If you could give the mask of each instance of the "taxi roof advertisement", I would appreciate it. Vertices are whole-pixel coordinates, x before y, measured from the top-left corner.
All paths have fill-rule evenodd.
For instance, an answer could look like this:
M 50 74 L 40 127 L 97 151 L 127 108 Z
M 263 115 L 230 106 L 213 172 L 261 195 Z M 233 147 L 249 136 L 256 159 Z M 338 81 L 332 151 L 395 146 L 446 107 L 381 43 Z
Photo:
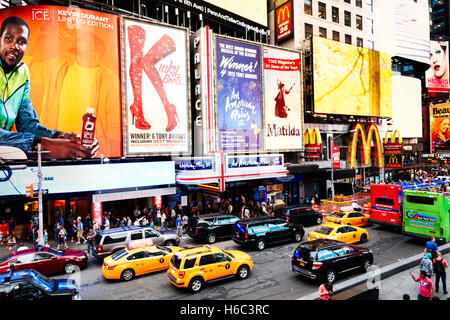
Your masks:
M 24 63 L 23 80 L 29 80 L 29 96 L 41 125 L 49 129 L 81 134 L 83 117 L 88 108 L 92 108 L 96 118 L 95 129 L 95 137 L 98 141 L 99 149 L 96 158 L 102 154 L 106 157 L 118 157 L 122 156 L 119 51 L 119 17 L 114 15 L 71 7 L 47 6 L 19 6 L 0 10 L 0 18 L 2 22 L 9 17 L 16 16 L 25 21 L 29 29 L 28 43 L 22 61 Z M 23 119 L 22 111 L 18 111 L 18 106 L 11 105 L 7 116 L 15 127 L 9 129 L 13 131 L 19 131 L 17 136 L 24 135 L 26 128 L 22 125 L 17 128 L 17 120 Z M 12 103 L 17 99 L 9 99 Z M 30 70 L 28 76 L 26 69 Z M 24 97 L 28 97 L 26 91 Z

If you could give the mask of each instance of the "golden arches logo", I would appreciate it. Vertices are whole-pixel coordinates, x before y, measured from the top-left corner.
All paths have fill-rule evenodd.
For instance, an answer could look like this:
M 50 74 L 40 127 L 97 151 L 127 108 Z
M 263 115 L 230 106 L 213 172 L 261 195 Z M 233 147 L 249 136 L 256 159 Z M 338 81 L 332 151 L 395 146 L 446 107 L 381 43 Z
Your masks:
M 363 146 L 360 146 L 361 154 L 361 165 L 370 165 L 371 161 L 370 160 L 371 153 L 372 143 L 373 142 L 375 149 L 375 166 L 379 168 L 383 167 L 383 154 L 381 142 L 379 132 L 377 126 L 374 124 L 370 124 L 364 131 L 364 126 L 358 122 L 353 128 L 355 131 L 352 139 L 349 146 L 348 151 L 347 163 L 349 168 L 351 169 L 355 168 L 356 164 L 356 160 L 357 148 L 360 140 Z
M 321 131 L 317 128 L 312 128 L 314 129 L 308 128 L 307 128 L 304 133 L 304 144 L 322 144 L 322 140 L 320 132 Z
M 281 7 L 276 10 L 278 10 L 277 15 L 277 24 L 281 24 L 279 23 L 282 22 L 286 21 L 286 20 L 291 18 L 291 9 L 290 2 L 288 2 Z M 287 16 L 287 19 L 286 18 Z
M 397 164 L 399 163 L 398 160 L 397 156 L 393 155 L 392 154 L 389 158 L 388 163 L 391 164 Z
M 389 138 L 390 136 L 391 143 L 396 143 L 396 137 L 398 134 L 398 143 L 401 144 L 402 144 L 402 138 L 399 131 L 397 130 L 393 131 L 388 131 L 384 139 L 384 144 L 385 144 L 389 143 Z M 389 133 L 389 137 L 388 136 Z

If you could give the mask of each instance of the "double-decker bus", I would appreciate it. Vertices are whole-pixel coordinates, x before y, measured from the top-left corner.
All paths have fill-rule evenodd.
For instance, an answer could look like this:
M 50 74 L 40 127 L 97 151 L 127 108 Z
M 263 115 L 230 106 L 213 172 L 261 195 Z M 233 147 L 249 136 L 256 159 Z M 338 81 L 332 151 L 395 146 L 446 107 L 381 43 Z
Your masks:
M 417 190 L 407 190 L 403 192 L 403 212 L 402 233 L 417 237 L 435 237 L 438 242 L 445 243 L 449 241 L 450 233 L 450 193 L 444 192 L 436 192 Z

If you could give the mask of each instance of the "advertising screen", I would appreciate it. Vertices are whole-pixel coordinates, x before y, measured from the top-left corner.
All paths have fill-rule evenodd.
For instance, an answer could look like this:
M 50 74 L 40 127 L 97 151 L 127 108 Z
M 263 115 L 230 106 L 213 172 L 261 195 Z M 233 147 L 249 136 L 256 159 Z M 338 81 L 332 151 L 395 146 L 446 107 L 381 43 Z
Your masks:
M 2 99 L 6 111 L 2 111 L 2 127 L 0 145 L 12 146 L 21 149 L 25 152 L 31 151 L 34 134 L 46 137 L 42 132 L 47 130 L 33 128 L 33 124 L 37 118 L 41 125 L 48 129 L 81 134 L 83 118 L 88 109 L 92 109 L 95 117 L 95 137 L 98 141 L 99 148 L 96 156 L 115 157 L 122 157 L 119 56 L 118 16 L 71 7 L 45 6 L 19 6 L 0 10 L 0 19 L 2 23 L 9 17 L 19 17 L 27 24 L 28 28 L 16 23 L 8 24 L 8 28 L 21 28 L 21 37 L 29 41 L 20 44 L 23 57 L 20 62 L 20 52 L 12 63 L 9 58 L 2 59 L 2 65 L 14 64 L 18 67 L 9 75 L 12 79 L 2 81 L 4 95 Z M 64 150 L 64 154 L 51 145 L 50 156 L 56 158 L 70 158 L 75 157 L 73 144 L 69 146 L 65 141 L 56 141 Z M 9 50 L 3 43 L 1 50 Z M 49 137 L 56 137 L 53 131 Z M 30 109 L 29 100 L 34 110 Z
M 362 116 L 392 117 L 391 57 L 384 53 L 319 37 L 313 37 L 314 110 L 316 113 L 329 114 L 338 114 Z
M 123 89 L 123 97 L 124 153 L 128 156 L 177 153 L 188 152 L 190 147 L 189 112 L 189 89 L 187 35 L 186 29 L 128 19 L 124 19 L 122 42 L 125 57 L 123 61 L 122 74 L 125 85 Z
M 301 97 L 302 87 L 300 69 L 300 54 L 297 52 L 278 49 L 271 47 L 263 47 L 264 75 L 264 102 L 265 136 L 266 150 L 298 150 L 302 149 L 302 137 L 303 133 L 302 124 L 302 102 Z
M 430 152 L 433 153 L 441 151 L 446 151 L 450 150 L 450 131 L 449 127 L 450 121 L 450 104 L 442 104 L 440 105 L 430 106 Z
M 216 53 L 216 66 L 215 70 L 216 74 L 217 106 L 217 113 L 218 147 L 220 151 L 258 151 L 263 149 L 262 111 L 261 104 L 261 77 L 260 46 L 241 41 L 237 41 L 220 37 L 216 37 L 215 47 Z
M 450 88 L 448 67 L 449 63 L 448 56 L 448 49 L 449 41 L 430 41 L 430 62 L 429 60 L 430 68 L 425 72 L 426 82 L 426 86 L 429 92 L 439 92 L 446 91 L 448 92 Z

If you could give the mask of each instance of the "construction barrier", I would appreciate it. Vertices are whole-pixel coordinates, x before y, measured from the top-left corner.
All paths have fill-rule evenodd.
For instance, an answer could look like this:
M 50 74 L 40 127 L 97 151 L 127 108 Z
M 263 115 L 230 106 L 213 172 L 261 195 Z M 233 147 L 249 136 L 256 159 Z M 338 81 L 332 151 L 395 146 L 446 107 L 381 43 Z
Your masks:
M 355 203 L 363 209 L 365 204 L 368 212 L 370 209 L 369 205 L 370 201 L 370 195 L 366 193 L 359 193 L 349 196 L 335 196 L 334 200 L 321 200 L 320 205 L 320 211 L 325 210 L 326 214 L 334 213 L 340 210 L 340 208 L 345 207 L 351 206 Z

